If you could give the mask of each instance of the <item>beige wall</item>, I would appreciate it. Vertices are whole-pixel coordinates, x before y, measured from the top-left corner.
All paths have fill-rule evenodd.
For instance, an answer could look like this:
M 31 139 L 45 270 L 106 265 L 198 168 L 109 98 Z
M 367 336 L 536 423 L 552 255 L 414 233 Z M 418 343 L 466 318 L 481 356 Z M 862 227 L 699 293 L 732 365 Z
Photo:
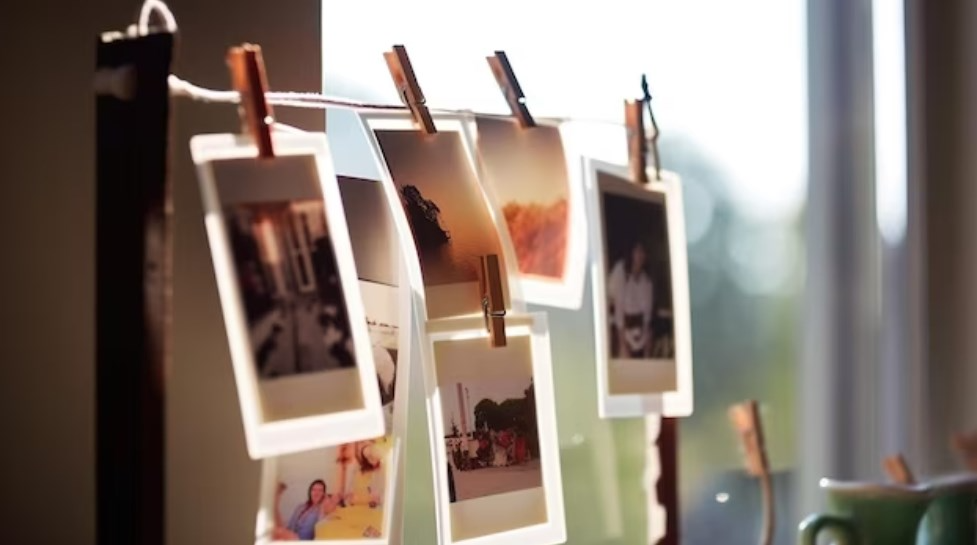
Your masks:
M 91 91 L 95 38 L 101 30 L 120 29 L 134 19 L 139 0 L 82 2 L 6 2 L 0 20 L 0 65 L 4 71 L 0 93 L 4 105 L 2 146 L 0 150 L 0 238 L 7 246 L 0 259 L 0 308 L 3 312 L 0 340 L 0 463 L 0 542 L 23 544 L 94 544 L 94 111 Z M 168 408 L 168 542 L 183 545 L 252 542 L 259 466 L 247 459 L 229 359 L 201 215 L 201 206 L 186 142 L 194 133 L 235 131 L 238 125 L 234 108 L 178 102 L 175 106 L 173 149 L 176 222 L 174 337 Z M 272 89 L 319 90 L 321 73 L 319 0 L 260 1 L 170 0 L 181 26 L 175 72 L 199 84 L 226 88 L 225 47 L 245 40 L 262 44 Z M 322 127 L 322 115 L 281 112 L 282 121 L 313 129 Z

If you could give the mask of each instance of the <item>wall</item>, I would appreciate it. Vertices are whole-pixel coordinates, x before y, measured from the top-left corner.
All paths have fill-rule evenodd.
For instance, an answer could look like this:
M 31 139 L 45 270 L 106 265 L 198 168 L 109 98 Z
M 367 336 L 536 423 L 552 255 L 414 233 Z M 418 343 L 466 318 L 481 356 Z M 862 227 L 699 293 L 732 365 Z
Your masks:
M 94 543 L 94 110 L 91 90 L 95 39 L 100 31 L 121 29 L 134 20 L 140 1 L 107 0 L 83 4 L 61 0 L 16 3 L 5 8 L 0 21 L 0 65 L 6 70 L 0 90 L 6 127 L 0 139 L 0 231 L 6 244 L 0 275 L 3 314 L 0 338 L 0 408 L 4 415 L 0 470 L 0 522 L 4 528 L 3 542 L 25 544 Z M 237 131 L 235 109 L 176 101 L 174 114 L 175 284 L 173 354 L 168 412 L 168 543 L 248 543 L 252 540 L 259 467 L 247 458 L 215 286 L 204 234 L 199 196 L 186 142 L 194 133 Z M 172 0 L 181 29 L 174 72 L 201 85 L 226 89 L 225 47 L 247 40 L 262 44 L 272 89 L 319 90 L 321 69 L 318 0 L 262 1 Z M 281 112 L 281 121 L 312 129 L 323 128 L 320 113 Z

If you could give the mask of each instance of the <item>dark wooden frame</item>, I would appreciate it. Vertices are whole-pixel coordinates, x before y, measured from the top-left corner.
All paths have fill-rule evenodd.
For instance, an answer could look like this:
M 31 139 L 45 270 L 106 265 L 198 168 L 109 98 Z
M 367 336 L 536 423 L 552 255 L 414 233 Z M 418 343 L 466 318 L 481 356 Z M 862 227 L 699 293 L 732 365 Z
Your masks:
M 102 545 L 162 545 L 165 541 L 165 383 L 169 346 L 171 283 L 171 194 L 167 176 L 169 98 L 168 81 L 175 37 L 167 32 L 140 37 L 100 37 L 97 46 L 97 67 L 100 72 L 127 67 L 132 76 L 129 96 L 99 94 L 96 99 L 97 212 L 96 225 L 96 409 L 97 445 L 96 542 Z

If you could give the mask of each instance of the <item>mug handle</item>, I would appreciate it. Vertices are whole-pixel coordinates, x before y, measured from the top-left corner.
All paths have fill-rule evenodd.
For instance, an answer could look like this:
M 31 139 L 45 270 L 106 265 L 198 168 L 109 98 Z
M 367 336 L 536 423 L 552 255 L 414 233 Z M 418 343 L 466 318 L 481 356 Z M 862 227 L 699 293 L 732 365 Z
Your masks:
M 841 545 L 856 545 L 858 542 L 856 528 L 851 519 L 834 515 L 826 514 L 813 514 L 802 521 L 799 527 L 799 534 L 798 545 L 815 545 L 817 542 L 817 536 L 824 528 L 831 528 L 835 530 L 840 534 L 838 543 Z

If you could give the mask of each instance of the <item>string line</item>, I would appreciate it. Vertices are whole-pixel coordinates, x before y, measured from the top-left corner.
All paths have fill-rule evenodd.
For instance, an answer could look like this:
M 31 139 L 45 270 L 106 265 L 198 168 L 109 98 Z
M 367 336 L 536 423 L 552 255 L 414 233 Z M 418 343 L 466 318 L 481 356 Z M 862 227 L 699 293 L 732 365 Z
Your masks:
M 309 109 L 341 109 L 362 112 L 406 112 L 410 110 L 404 105 L 365 102 L 342 97 L 338 97 L 312 92 L 265 92 L 266 101 L 273 106 Z M 175 75 L 169 75 L 168 82 L 171 96 L 187 98 L 201 102 L 210 103 L 240 104 L 240 94 L 233 90 L 218 90 L 202 87 L 180 78 Z M 175 16 L 163 0 L 145 0 L 141 8 L 137 25 L 137 30 L 140 35 L 148 35 L 150 18 L 154 13 L 161 18 L 167 31 L 173 33 L 178 28 Z M 432 113 L 446 115 L 477 116 L 508 120 L 511 116 L 507 114 L 482 113 L 467 109 L 429 108 Z M 604 119 L 588 119 L 557 117 L 552 117 L 548 119 L 558 122 L 575 121 L 596 124 L 620 125 L 622 123 Z
M 141 7 L 137 26 L 139 35 L 144 36 L 149 35 L 149 19 L 154 12 L 161 17 L 168 32 L 173 33 L 178 29 L 174 14 L 163 0 L 145 0 Z
M 389 112 L 409 112 L 405 105 L 367 102 L 311 92 L 276 92 L 270 91 L 265 93 L 266 101 L 272 106 L 319 110 L 336 109 L 364 112 L 376 111 Z M 169 75 L 168 82 L 171 96 L 207 103 L 240 104 L 240 94 L 233 90 L 218 90 L 206 88 L 182 79 L 175 75 Z M 511 114 L 504 114 L 480 112 L 470 109 L 433 108 L 429 109 L 433 114 L 486 117 L 497 119 L 511 119 Z M 553 116 L 545 118 L 557 122 L 571 121 L 602 125 L 620 126 L 621 122 L 607 119 L 566 117 Z

